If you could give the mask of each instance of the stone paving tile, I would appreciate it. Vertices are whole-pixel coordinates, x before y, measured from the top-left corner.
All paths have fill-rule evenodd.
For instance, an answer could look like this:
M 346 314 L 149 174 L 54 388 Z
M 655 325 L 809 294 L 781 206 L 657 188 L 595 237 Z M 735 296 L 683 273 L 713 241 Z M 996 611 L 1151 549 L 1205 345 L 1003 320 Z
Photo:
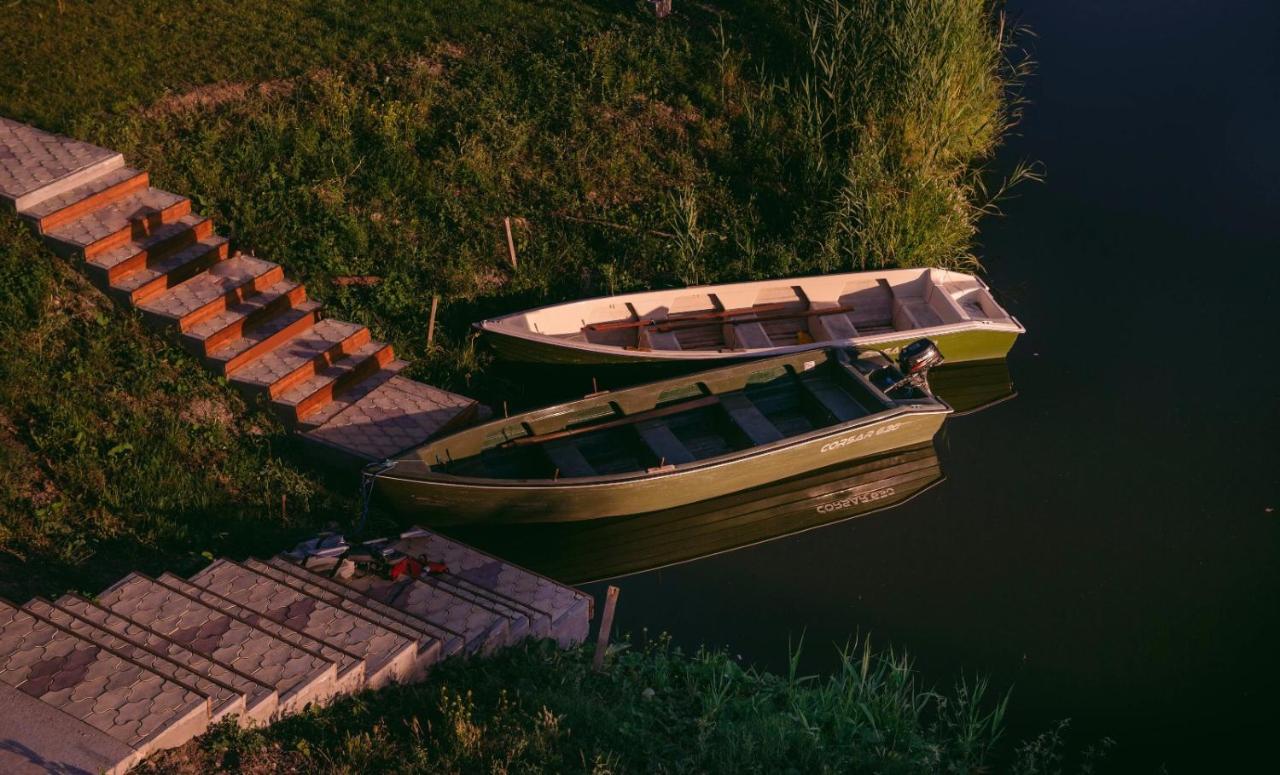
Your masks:
M 336 415 L 384 384 L 411 364 L 399 359 L 393 359 L 378 371 L 337 395 L 321 409 L 307 416 L 299 423 L 308 430 L 320 427 L 333 419 Z
M 565 646 L 585 640 L 591 616 L 592 598 L 582 592 L 425 529 L 416 528 L 403 534 L 394 546 L 408 555 L 446 563 L 450 571 L 448 577 L 459 582 L 498 594 L 510 605 L 529 612 L 534 634 L 539 637 L 552 637 Z
M 337 666 L 331 694 L 356 691 L 364 684 L 365 662 L 359 655 L 337 646 L 317 639 L 300 630 L 280 623 L 209 589 L 192 583 L 179 577 L 166 573 L 157 579 L 161 584 L 232 618 L 244 622 L 302 650 L 322 658 Z
M 244 254 L 240 254 L 218 263 L 206 271 L 138 305 L 139 309 L 167 320 L 178 321 L 225 297 L 232 292 L 253 282 L 258 278 L 271 275 L 280 266 Z
M 284 639 L 140 574 L 132 574 L 103 593 L 98 600 L 105 607 L 154 631 L 184 647 L 275 689 L 278 693 L 280 713 L 292 712 L 313 701 L 322 701 L 331 695 L 336 677 L 336 664 L 317 653 L 299 647 Z
M 413 647 L 414 655 L 411 674 L 402 676 L 402 680 L 417 680 L 424 676 L 428 668 L 438 662 L 442 655 L 441 640 L 428 631 L 424 624 L 398 611 L 349 590 L 339 591 L 294 572 L 297 568 L 283 569 L 272 564 L 251 558 L 244 563 L 244 567 L 304 594 L 315 598 L 404 638 Z
M 285 410 L 293 410 L 300 404 L 326 388 L 333 390 L 345 379 L 350 382 L 349 375 L 362 368 L 374 371 L 380 366 L 379 360 L 388 361 L 392 359 L 394 354 L 390 346 L 381 342 L 371 341 L 325 367 L 317 370 L 315 374 L 297 383 L 279 395 L 274 401 L 276 405 Z
M 168 278 L 166 285 L 161 286 L 161 290 L 175 285 L 212 264 L 225 259 L 229 248 L 229 239 L 214 236 L 189 245 L 162 259 L 121 277 L 110 285 L 111 289 L 130 296 L 131 300 L 137 302 L 140 290 Z
M 0 681 L 60 709 L 136 749 L 144 748 L 168 727 L 202 715 L 207 726 L 207 698 L 80 637 L 67 632 L 7 604 L 0 604 Z
M 207 341 L 212 337 L 222 337 L 227 330 L 236 326 L 249 326 L 256 325 L 257 320 L 288 303 L 299 304 L 304 302 L 306 295 L 304 287 L 290 280 L 281 281 L 251 296 L 227 305 L 225 309 L 193 325 L 182 335 L 187 344 L 204 349 Z M 242 335 L 243 331 L 237 331 L 236 336 Z
M 323 425 L 305 433 L 304 437 L 339 449 L 367 460 L 383 460 L 403 451 L 420 445 L 475 408 L 474 400 L 396 375 L 355 402 Z
M 59 182 L 91 170 L 105 172 L 123 165 L 123 157 L 118 153 L 70 138 L 42 131 L 28 125 L 0 117 L 0 198 L 19 209 L 31 206 L 41 199 L 40 192 Z
M 268 561 L 269 567 L 288 574 L 304 583 L 328 591 L 334 595 L 397 621 L 419 634 L 419 638 L 441 643 L 441 656 L 451 656 L 462 651 L 465 645 L 465 637 L 462 633 L 447 629 L 439 624 L 415 616 L 369 597 L 344 584 L 316 571 L 300 566 L 287 558 L 278 556 Z
M 305 633 L 315 639 L 358 656 L 365 664 L 365 684 L 374 689 L 397 680 L 403 680 L 416 672 L 416 642 L 390 629 L 296 589 L 266 575 L 223 558 L 217 561 L 191 578 L 191 583 L 206 588 L 282 625 Z
M 77 595 L 66 595 L 54 602 L 55 606 L 70 615 L 166 658 L 245 698 L 245 711 L 240 723 L 265 724 L 274 717 L 279 697 L 274 688 L 266 683 L 185 647 L 134 621 Z
M 305 319 L 315 320 L 315 316 L 323 306 L 319 302 L 305 301 L 299 304 L 284 310 L 259 324 L 253 326 L 241 336 L 230 341 L 208 354 L 209 360 L 216 364 L 224 365 L 287 329 L 298 324 Z
M 461 635 L 463 639 L 463 654 L 488 653 L 512 642 L 510 621 L 501 612 L 454 591 L 423 580 L 403 578 L 394 582 L 371 574 L 338 580 L 342 584 L 374 600 Z
M 81 637 L 157 674 L 196 692 L 207 699 L 210 721 L 217 721 L 230 714 L 242 714 L 245 709 L 245 696 L 233 688 L 215 681 L 162 653 L 152 651 L 141 644 L 124 638 L 104 628 L 75 616 L 41 597 L 24 604 L 23 610 L 55 626 Z
M 118 275 L 123 271 L 128 271 L 128 267 L 119 267 L 126 262 L 145 265 L 151 258 L 151 253 L 163 254 L 171 246 L 182 243 L 183 238 L 194 243 L 206 230 L 211 232 L 212 224 L 207 217 L 191 214 L 187 214 L 170 222 L 158 226 L 149 233 L 116 248 L 102 252 L 90 258 L 86 263 L 90 270 L 104 277 Z
M 266 390 L 318 361 L 330 362 L 340 356 L 343 347 L 358 347 L 368 342 L 369 332 L 364 326 L 339 320 L 326 319 L 320 321 L 314 326 L 235 372 L 232 378 L 235 383 Z
M 109 775 L 124 775 L 142 756 L 137 750 L 76 718 L 0 682 L 0 773 L 7 775 L 89 775 L 95 773 Z
M 119 167 L 80 185 L 63 192 L 47 197 L 23 209 L 22 216 L 27 219 L 38 221 L 120 184 L 132 181 L 139 181 L 146 173 L 127 167 Z M 136 186 L 138 182 L 132 182 L 130 186 Z
M 130 230 L 138 218 L 163 211 L 176 206 L 187 200 L 183 196 L 153 188 L 146 188 L 88 213 L 77 219 L 48 231 L 45 237 L 75 249 L 83 249 L 99 241 L 125 230 Z

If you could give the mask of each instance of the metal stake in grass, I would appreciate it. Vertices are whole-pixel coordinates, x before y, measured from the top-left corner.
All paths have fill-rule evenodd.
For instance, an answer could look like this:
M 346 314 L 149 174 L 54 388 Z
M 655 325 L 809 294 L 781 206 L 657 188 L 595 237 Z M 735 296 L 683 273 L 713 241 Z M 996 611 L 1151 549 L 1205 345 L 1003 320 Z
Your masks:
M 504 217 L 504 222 L 505 232 L 509 253 L 510 261 L 513 269 L 517 268 L 517 255 L 513 237 L 510 217 Z
M 429 320 L 427 338 L 427 349 L 429 353 L 433 348 L 434 333 L 439 299 L 439 295 L 433 295 L 429 316 Z
M 593 670 L 600 673 L 603 669 L 605 656 L 608 648 L 610 631 L 612 626 L 617 601 L 620 591 L 618 587 L 610 585 L 607 589 L 603 613 L 593 660 Z

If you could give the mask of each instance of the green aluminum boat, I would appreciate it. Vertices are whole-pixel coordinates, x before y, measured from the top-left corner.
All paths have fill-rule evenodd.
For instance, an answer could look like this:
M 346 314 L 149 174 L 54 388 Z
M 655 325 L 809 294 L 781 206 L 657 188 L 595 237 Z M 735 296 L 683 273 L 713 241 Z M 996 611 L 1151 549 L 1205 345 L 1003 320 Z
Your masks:
M 656 569 L 724 553 L 865 516 L 901 505 L 945 479 L 932 444 L 926 443 L 733 494 L 665 511 L 616 518 L 553 524 L 455 526 L 447 529 L 450 536 L 564 583 L 576 585 Z
M 586 398 L 482 424 L 416 448 L 372 469 L 375 495 L 401 513 L 433 524 L 551 522 L 631 515 L 682 506 L 928 441 L 935 435 L 951 408 L 927 390 L 926 371 L 942 359 L 931 342 L 924 340 L 904 349 L 897 366 L 882 353 L 826 348 L 729 366 Z
M 927 268 L 859 272 L 643 292 L 568 302 L 486 320 L 475 324 L 502 358 L 522 362 L 593 366 L 617 366 L 627 364 L 710 366 L 796 352 L 824 345 L 876 349 L 892 354 L 923 336 L 932 339 L 950 363 L 1004 357 L 1025 328 L 997 303 L 986 283 L 971 274 Z

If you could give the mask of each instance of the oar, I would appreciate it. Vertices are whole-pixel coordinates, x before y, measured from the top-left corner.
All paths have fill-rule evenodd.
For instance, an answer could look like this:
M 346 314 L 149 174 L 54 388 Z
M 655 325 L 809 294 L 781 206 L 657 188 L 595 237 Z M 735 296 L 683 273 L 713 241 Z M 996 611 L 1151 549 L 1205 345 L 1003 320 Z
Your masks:
M 854 311 L 854 306 L 844 306 L 798 311 L 786 311 L 787 303 L 778 303 L 748 308 L 741 308 L 700 314 L 677 318 L 670 318 L 660 321 L 649 318 L 633 321 L 620 321 L 592 324 L 583 327 L 583 330 L 598 331 L 606 331 L 653 326 L 660 332 L 708 326 L 717 321 L 740 316 L 753 315 L 753 317 L 740 320 L 731 320 L 730 323 L 748 323 L 847 313 Z M 776 312 L 780 314 L 767 314 Z
M 712 311 L 691 314 L 675 319 L 675 322 L 696 321 L 711 321 L 761 311 L 769 312 L 786 308 L 787 303 L 774 303 L 755 307 Z M 647 318 L 636 321 L 618 321 L 589 324 L 583 327 L 584 330 L 599 331 L 606 331 L 648 326 L 663 322 Z

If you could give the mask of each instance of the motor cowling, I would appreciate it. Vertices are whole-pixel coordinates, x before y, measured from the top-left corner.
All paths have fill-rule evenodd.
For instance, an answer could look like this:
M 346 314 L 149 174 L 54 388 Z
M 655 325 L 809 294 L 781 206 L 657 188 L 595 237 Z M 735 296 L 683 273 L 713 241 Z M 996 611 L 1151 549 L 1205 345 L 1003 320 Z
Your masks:
M 924 375 L 930 369 L 941 364 L 944 360 L 942 353 L 933 341 L 927 338 L 923 338 L 907 345 L 899 352 L 898 365 L 903 375 L 909 378 Z

